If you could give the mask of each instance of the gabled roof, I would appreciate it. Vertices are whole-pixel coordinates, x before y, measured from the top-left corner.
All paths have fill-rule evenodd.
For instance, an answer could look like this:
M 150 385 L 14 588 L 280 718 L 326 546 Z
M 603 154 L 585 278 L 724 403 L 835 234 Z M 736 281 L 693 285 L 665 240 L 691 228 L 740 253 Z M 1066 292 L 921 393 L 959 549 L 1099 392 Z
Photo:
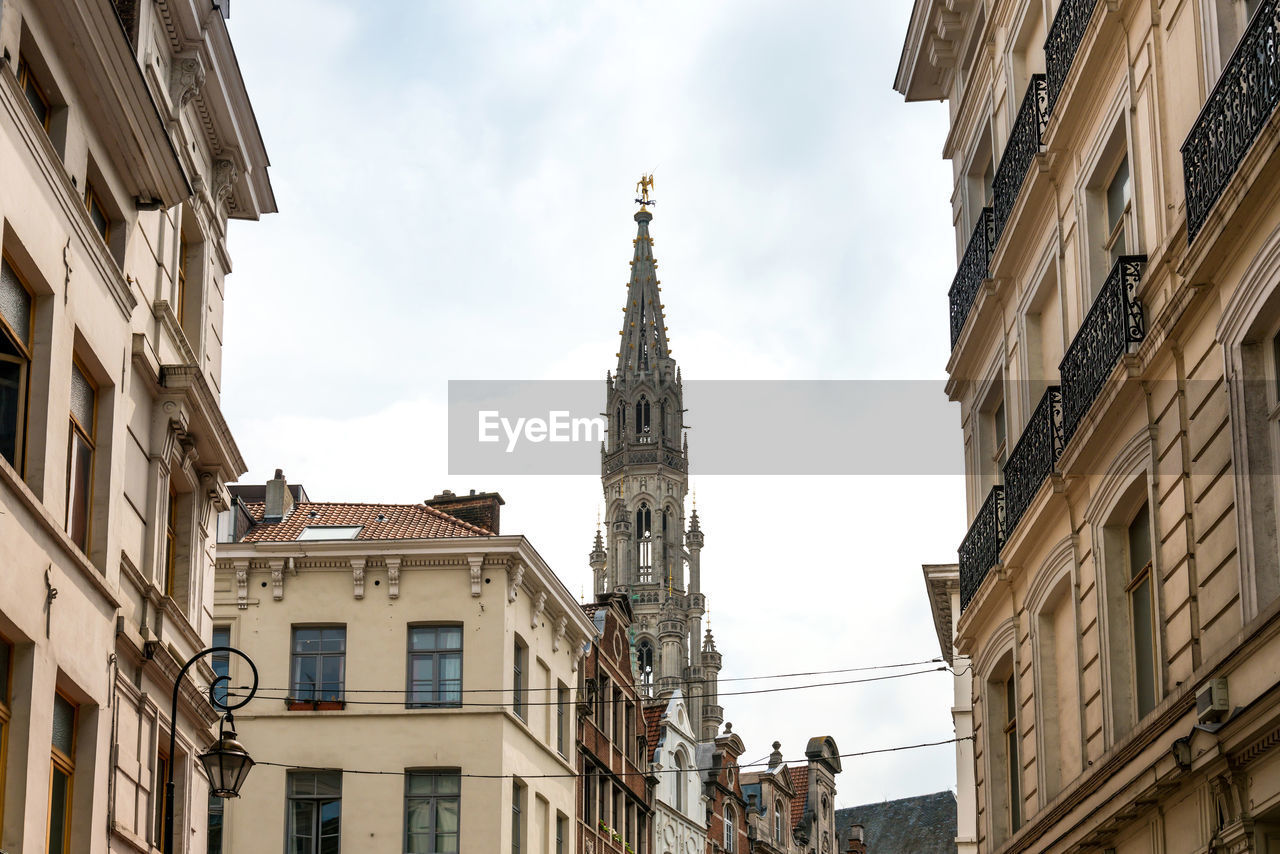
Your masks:
M 841 844 L 837 850 L 842 850 L 847 842 L 850 825 L 857 824 L 864 826 L 863 837 L 868 851 L 878 854 L 952 854 L 956 851 L 957 807 L 955 795 L 949 790 L 931 794 L 840 809 L 835 812 L 837 836 Z
M 796 791 L 791 803 L 791 828 L 798 826 L 804 814 L 809 786 L 808 765 L 787 768 L 792 788 Z
M 435 508 L 420 504 L 387 504 L 306 502 L 296 504 L 283 520 L 263 525 L 264 503 L 255 502 L 244 505 L 254 524 L 243 538 L 244 543 L 296 541 L 306 527 L 361 527 L 354 540 L 397 540 L 492 536 L 492 532 L 451 516 Z

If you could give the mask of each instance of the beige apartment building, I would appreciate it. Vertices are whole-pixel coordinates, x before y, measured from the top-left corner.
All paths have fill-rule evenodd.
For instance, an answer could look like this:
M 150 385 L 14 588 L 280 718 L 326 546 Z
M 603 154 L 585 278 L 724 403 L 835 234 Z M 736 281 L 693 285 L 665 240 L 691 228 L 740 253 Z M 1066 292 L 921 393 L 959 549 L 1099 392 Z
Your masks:
M 956 650 L 972 659 L 978 851 L 986 852 L 1280 852 L 1280 557 L 1277 522 L 1280 463 L 1280 218 L 1276 106 L 1280 98 L 1280 5 L 1274 0 L 917 0 L 895 85 L 910 100 L 944 99 L 952 122 L 943 150 L 955 169 L 952 199 L 959 263 L 950 291 L 949 395 L 960 404 L 968 482 L 969 531 L 960 545 Z
M 0 850 L 15 854 L 159 850 L 165 770 L 175 768 L 178 851 L 204 852 L 208 783 L 191 758 L 210 743 L 216 715 L 206 696 L 184 689 L 176 722 L 170 720 L 169 701 L 178 667 L 210 640 L 214 515 L 229 502 L 224 483 L 245 469 L 220 411 L 224 292 L 231 265 L 226 243 L 228 219 L 254 219 L 275 209 L 265 153 L 222 15 L 211 0 L 136 3 L 105 0 L 3 0 L 0 4 L 0 643 Z M 169 728 L 177 727 L 177 754 L 167 756 Z
M 416 505 L 317 503 L 279 474 L 263 488 L 233 488 L 235 507 L 223 516 L 217 555 L 215 631 L 254 660 L 260 677 L 257 696 L 235 716 L 240 741 L 259 763 L 223 817 L 223 850 L 245 853 L 333 854 L 337 852 L 571 852 L 574 847 L 578 766 L 576 690 L 594 624 L 525 537 L 499 534 L 498 495 L 442 495 Z M 230 691 L 242 696 L 252 679 L 244 662 L 229 660 Z

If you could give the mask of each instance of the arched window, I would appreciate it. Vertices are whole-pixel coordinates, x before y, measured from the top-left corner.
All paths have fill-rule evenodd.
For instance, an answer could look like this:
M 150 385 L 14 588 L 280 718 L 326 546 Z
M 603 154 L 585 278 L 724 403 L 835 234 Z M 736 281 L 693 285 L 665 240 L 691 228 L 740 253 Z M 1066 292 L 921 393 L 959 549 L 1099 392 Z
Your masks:
M 685 808 L 685 774 L 686 762 L 682 749 L 675 754 L 674 761 L 673 782 L 675 807 L 678 812 L 683 812 Z
M 635 405 L 635 424 L 637 435 L 645 435 L 650 433 L 651 422 L 650 421 L 651 409 L 650 404 L 645 396 L 641 396 Z
M 775 840 L 778 844 L 783 842 L 783 803 L 781 799 L 776 799 L 774 806 L 774 832 Z
M 619 404 L 616 414 L 614 427 L 615 443 L 615 448 L 621 447 L 625 439 L 626 417 L 627 407 L 623 404 Z
M 736 813 L 731 805 L 726 804 L 724 808 L 723 820 L 724 826 L 723 849 L 726 854 L 732 854 L 735 852 L 736 830 Z
M 636 513 L 636 533 L 638 549 L 638 555 L 639 583 L 652 583 L 652 515 L 647 503 L 642 503 Z
M 661 436 L 665 439 L 669 433 L 668 412 L 668 404 L 665 398 L 660 403 L 660 409 L 659 418 Z
M 649 639 L 644 638 L 637 645 L 637 662 L 640 674 L 642 692 L 647 696 L 651 693 L 654 665 L 654 648 Z
M 670 522 L 670 508 L 663 508 L 661 518 L 661 534 L 663 545 L 663 563 L 664 583 L 670 584 L 673 578 L 672 565 L 672 556 L 675 550 L 672 546 L 669 536 Z

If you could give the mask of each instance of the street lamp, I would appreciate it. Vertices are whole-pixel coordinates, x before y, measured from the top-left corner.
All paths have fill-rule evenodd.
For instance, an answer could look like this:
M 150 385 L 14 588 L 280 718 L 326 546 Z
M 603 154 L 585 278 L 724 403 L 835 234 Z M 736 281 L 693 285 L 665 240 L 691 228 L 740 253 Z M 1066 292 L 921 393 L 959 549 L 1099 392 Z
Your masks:
M 175 764 L 178 698 L 183 678 L 194 663 L 205 656 L 222 653 L 235 654 L 247 663 L 252 673 L 252 683 L 247 693 L 236 702 L 229 702 L 229 693 L 219 699 L 218 688 L 229 681 L 229 675 L 219 675 L 209 686 L 210 703 L 224 712 L 219 737 L 198 759 L 209 775 L 214 796 L 224 798 L 238 797 L 238 792 L 254 762 L 235 736 L 232 712 L 248 703 L 256 693 L 258 685 L 258 672 L 252 660 L 243 652 L 232 646 L 210 647 L 195 654 L 183 666 L 175 679 L 172 697 L 170 721 L 169 757 L 166 787 L 164 838 L 163 854 L 174 854 L 174 809 L 175 795 L 174 768 Z

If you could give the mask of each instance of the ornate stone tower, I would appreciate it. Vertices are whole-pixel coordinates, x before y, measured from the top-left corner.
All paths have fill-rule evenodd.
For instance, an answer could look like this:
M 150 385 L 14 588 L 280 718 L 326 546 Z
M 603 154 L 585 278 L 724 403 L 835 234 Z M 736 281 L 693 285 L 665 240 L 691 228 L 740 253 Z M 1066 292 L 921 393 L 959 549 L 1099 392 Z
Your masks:
M 606 508 L 606 535 L 597 534 L 590 557 L 597 595 L 616 590 L 630 594 L 636 619 L 632 626 L 637 683 L 648 696 L 665 699 L 681 687 L 687 700 L 693 730 L 702 740 L 714 740 L 723 719 L 716 684 L 721 658 L 709 636 L 704 643 L 701 626 L 706 604 L 701 590 L 699 564 L 704 538 L 694 509 L 686 527 L 685 504 L 688 487 L 688 443 L 685 431 L 681 373 L 669 351 L 652 238 L 647 230 L 653 216 L 644 203 L 634 217 L 638 225 L 615 372 L 605 378 L 609 434 L 602 448 L 602 479 Z

